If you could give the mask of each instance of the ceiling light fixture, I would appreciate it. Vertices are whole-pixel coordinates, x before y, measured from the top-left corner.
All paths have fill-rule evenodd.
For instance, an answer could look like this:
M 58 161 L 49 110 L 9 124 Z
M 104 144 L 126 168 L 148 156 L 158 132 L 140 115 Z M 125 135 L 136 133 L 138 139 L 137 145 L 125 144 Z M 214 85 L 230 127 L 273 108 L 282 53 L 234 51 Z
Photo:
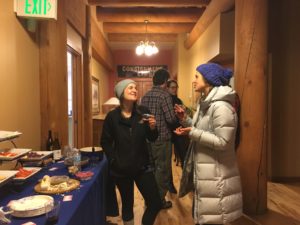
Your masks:
M 148 35 L 147 26 L 149 22 L 148 20 L 145 20 L 145 41 L 140 41 L 140 42 L 136 48 L 136 54 L 140 56 L 144 54 L 147 56 L 150 56 L 158 53 L 159 51 L 154 41 L 149 41 L 148 39 Z

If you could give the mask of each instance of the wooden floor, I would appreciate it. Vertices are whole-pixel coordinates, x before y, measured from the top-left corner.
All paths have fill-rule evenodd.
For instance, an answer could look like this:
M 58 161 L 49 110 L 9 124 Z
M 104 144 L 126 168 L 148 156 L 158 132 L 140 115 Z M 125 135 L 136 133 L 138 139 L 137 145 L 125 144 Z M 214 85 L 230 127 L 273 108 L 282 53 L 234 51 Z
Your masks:
M 264 215 L 256 216 L 244 216 L 238 220 L 228 225 L 300 225 L 300 183 L 285 184 L 275 183 L 268 183 L 268 211 Z M 166 210 L 161 210 L 156 220 L 155 225 L 193 225 L 192 212 L 191 213 L 192 203 L 192 194 L 179 199 L 176 195 L 167 193 L 167 199 L 173 201 L 173 207 Z M 144 209 L 144 204 L 143 199 L 137 189 L 135 189 L 135 201 L 134 205 L 135 225 L 141 225 L 141 219 Z M 181 175 L 181 168 L 173 163 L 173 177 L 176 188 L 178 188 Z M 120 217 L 107 217 L 107 224 L 114 225 L 123 225 L 122 221 Z M 120 206 L 120 200 L 118 195 L 118 201 Z

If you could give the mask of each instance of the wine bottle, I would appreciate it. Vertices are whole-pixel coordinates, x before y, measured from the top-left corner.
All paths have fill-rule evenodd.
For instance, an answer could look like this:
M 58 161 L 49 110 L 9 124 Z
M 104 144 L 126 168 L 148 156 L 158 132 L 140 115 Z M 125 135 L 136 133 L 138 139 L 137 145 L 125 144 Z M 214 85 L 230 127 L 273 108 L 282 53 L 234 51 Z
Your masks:
M 50 129 L 48 132 L 48 138 L 46 144 L 46 150 L 48 151 L 52 151 L 53 149 L 53 143 L 52 132 Z
M 58 133 L 57 132 L 55 133 L 54 134 L 53 149 L 53 150 L 57 150 L 61 149 L 60 143 L 58 137 Z
M 58 133 L 56 132 L 54 132 L 54 133 L 53 150 L 52 148 L 53 152 L 53 157 L 54 161 L 56 161 L 60 160 L 62 156 L 61 152 L 61 148 L 60 143 L 58 137 Z

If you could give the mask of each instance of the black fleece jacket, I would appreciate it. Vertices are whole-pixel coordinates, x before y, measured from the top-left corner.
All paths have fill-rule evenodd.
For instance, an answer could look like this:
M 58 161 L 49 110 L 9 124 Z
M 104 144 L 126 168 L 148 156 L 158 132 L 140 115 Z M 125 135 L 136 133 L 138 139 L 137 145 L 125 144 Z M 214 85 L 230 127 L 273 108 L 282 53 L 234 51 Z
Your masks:
M 149 166 L 149 153 L 147 145 L 147 140 L 151 142 L 155 141 L 158 137 L 158 133 L 157 129 L 151 130 L 147 123 L 143 122 L 142 117 L 142 113 L 150 113 L 149 109 L 143 106 L 138 106 L 133 110 L 131 118 L 125 118 L 121 116 L 121 108 L 119 107 L 109 112 L 105 118 L 103 128 L 101 140 L 101 145 L 108 159 L 110 167 L 110 171 L 112 175 L 121 177 L 128 176 L 134 176 L 142 172 Z

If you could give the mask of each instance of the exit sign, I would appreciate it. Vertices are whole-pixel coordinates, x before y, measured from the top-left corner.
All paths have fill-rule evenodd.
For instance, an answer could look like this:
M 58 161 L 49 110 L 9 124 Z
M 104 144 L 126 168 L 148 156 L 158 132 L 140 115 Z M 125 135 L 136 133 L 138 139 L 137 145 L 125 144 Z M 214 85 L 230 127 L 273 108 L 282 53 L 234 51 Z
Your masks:
M 57 19 L 57 0 L 15 0 L 15 10 L 17 14 L 17 16 L 24 17 L 44 18 L 47 19 Z

